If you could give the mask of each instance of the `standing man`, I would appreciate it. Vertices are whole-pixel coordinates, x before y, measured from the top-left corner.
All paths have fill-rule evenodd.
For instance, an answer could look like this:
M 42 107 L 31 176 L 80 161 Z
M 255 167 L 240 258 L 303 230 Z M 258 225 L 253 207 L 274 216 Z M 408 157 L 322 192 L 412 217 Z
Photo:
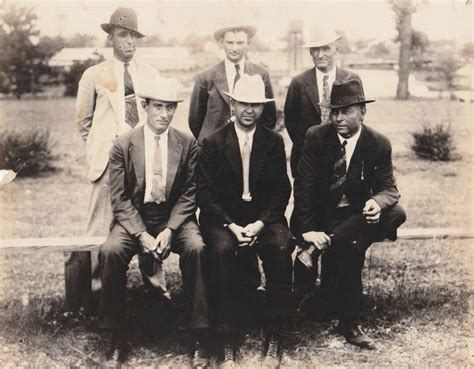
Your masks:
M 315 67 L 305 71 L 292 79 L 288 90 L 284 108 L 285 118 L 285 125 L 293 144 L 290 161 L 292 174 L 295 178 L 297 171 L 297 165 L 300 157 L 306 131 L 310 126 L 329 123 L 329 109 L 319 105 L 319 103 L 328 103 L 334 81 L 341 81 L 351 79 L 360 79 L 357 75 L 341 68 L 336 67 L 336 60 L 338 52 L 337 42 L 342 36 L 338 35 L 334 32 L 321 32 L 308 44 L 302 46 L 309 49 L 309 52 L 313 60 Z
M 273 92 L 268 71 L 258 65 L 246 60 L 246 54 L 252 38 L 257 31 L 253 26 L 236 25 L 222 28 L 213 33 L 215 40 L 221 44 L 225 52 L 225 59 L 217 64 L 205 70 L 197 75 L 191 98 L 188 122 L 190 129 L 194 136 L 201 143 L 204 138 L 227 122 L 231 116 L 229 98 L 223 91 L 233 91 L 235 84 L 244 73 L 250 75 L 260 75 L 265 83 L 265 95 L 273 99 Z M 269 128 L 274 128 L 276 123 L 276 109 L 274 101 L 266 104 L 259 122 Z
M 101 28 L 106 32 L 113 49 L 113 58 L 87 69 L 80 80 L 76 103 L 76 122 L 87 149 L 87 178 L 91 183 L 86 232 L 86 236 L 108 236 L 113 218 L 110 196 L 108 162 L 110 150 L 114 141 L 120 135 L 140 124 L 146 119 L 144 111 L 139 107 L 135 92 L 147 79 L 156 74 L 157 70 L 150 65 L 137 61 L 134 57 L 138 39 L 145 36 L 138 31 L 137 16 L 133 9 L 118 7 L 111 16 L 109 23 L 101 24 Z M 145 283 L 162 288 L 157 267 L 149 258 L 141 257 L 140 264 Z M 72 265 L 91 265 L 90 252 L 77 252 L 72 254 L 67 264 Z M 95 256 L 92 260 L 92 291 L 100 290 L 97 260 Z M 90 284 L 89 276 L 83 276 L 84 282 Z
M 361 82 L 355 79 L 334 83 L 329 104 L 325 106 L 331 109 L 332 122 L 321 126 L 312 127 L 307 131 L 296 178 L 294 190 L 296 217 L 292 218 L 298 222 L 302 239 L 312 245 L 312 257 L 317 257 L 322 252 L 322 268 L 327 262 L 333 268 L 331 290 L 324 292 L 326 297 L 334 301 L 339 320 L 339 331 L 349 343 L 365 348 L 374 348 L 374 344 L 363 332 L 357 324 L 361 307 L 362 293 L 362 272 L 366 250 L 375 241 L 387 238 L 395 240 L 397 228 L 406 220 L 405 211 L 397 204 L 400 197 L 393 174 L 390 142 L 386 137 L 363 124 L 367 104 L 375 101 L 365 99 Z
M 109 353 L 114 361 L 124 361 L 124 338 L 129 330 L 125 313 L 126 271 L 131 258 L 136 254 L 154 255 L 164 261 L 171 251 L 180 255 L 180 265 L 183 281 L 183 289 L 187 302 L 187 313 L 194 340 L 193 367 L 205 367 L 207 363 L 202 346 L 203 333 L 208 326 L 206 287 L 204 280 L 205 246 L 196 222 L 195 182 L 195 167 L 197 155 L 197 144 L 194 139 L 170 127 L 178 102 L 183 101 L 177 98 L 177 81 L 149 75 L 149 83 L 138 92 L 148 117 L 145 126 L 136 128 L 118 138 L 111 149 L 109 162 L 110 190 L 115 221 L 109 236 L 100 251 L 102 286 L 99 317 L 101 326 L 112 331 L 111 349 Z
M 282 311 L 278 312 L 284 302 L 277 291 L 291 285 L 292 269 L 291 254 L 294 248 L 284 215 L 291 191 L 290 183 L 287 174 L 284 144 L 280 135 L 257 123 L 266 103 L 274 100 L 265 96 L 264 82 L 259 75 L 243 75 L 236 84 L 233 93 L 225 92 L 230 98 L 231 110 L 235 120 L 204 138 L 198 162 L 198 204 L 201 210 L 200 217 L 201 230 L 208 249 L 210 278 L 210 292 L 215 326 L 223 346 L 223 358 L 222 367 L 232 367 L 234 363 L 235 346 L 237 332 L 236 325 L 239 312 L 236 308 L 238 300 L 236 292 L 240 288 L 256 290 L 260 283 L 257 255 L 261 258 L 266 278 L 267 301 L 265 335 L 267 346 L 263 363 L 268 367 L 274 368 L 279 366 L 278 346 Z

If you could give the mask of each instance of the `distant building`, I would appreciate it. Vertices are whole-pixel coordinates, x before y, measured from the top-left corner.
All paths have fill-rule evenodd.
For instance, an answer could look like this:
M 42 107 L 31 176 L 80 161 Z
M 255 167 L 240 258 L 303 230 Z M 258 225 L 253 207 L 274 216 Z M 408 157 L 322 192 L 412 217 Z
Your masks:
M 161 71 L 174 71 L 172 70 L 186 71 L 194 69 L 198 63 L 194 56 L 190 54 L 188 48 L 184 47 L 142 47 L 137 49 L 136 57 L 142 61 L 151 64 Z M 113 54 L 112 48 L 102 48 L 87 47 L 83 48 L 64 48 L 53 56 L 49 61 L 49 65 L 54 68 L 62 68 L 67 70 L 76 62 L 83 62 L 89 59 L 99 59 L 101 56 L 106 59 L 112 58 Z
M 474 67 L 474 63 L 470 63 L 466 65 L 457 70 L 453 79 L 453 84 L 456 89 L 467 90 L 474 90 L 473 77 Z

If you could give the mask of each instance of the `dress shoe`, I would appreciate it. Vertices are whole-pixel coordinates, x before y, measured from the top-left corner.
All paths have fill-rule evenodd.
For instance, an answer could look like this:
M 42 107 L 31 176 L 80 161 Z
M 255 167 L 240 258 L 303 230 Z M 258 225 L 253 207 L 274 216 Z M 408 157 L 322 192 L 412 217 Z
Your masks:
M 279 342 L 275 337 L 271 337 L 269 341 L 268 342 L 268 348 L 262 361 L 262 368 L 269 369 L 278 369 L 280 366 L 280 347 Z
M 372 341 L 363 331 L 361 327 L 354 323 L 339 323 L 338 330 L 344 337 L 348 343 L 355 345 L 359 347 L 371 350 L 375 349 L 375 345 Z
M 101 365 L 105 368 L 120 368 L 123 363 L 125 362 L 127 353 L 127 349 L 126 340 L 122 338 L 120 338 L 116 335 L 112 335 L 110 346 L 107 352 L 106 357 L 106 361 Z
M 195 341 L 194 346 L 192 354 L 192 368 L 195 369 L 208 368 L 209 364 L 209 362 L 207 356 L 206 351 L 203 345 L 200 341 Z
M 236 366 L 234 354 L 234 350 L 233 346 L 229 344 L 225 344 L 223 348 L 223 359 L 219 366 L 219 369 L 229 369 L 236 368 Z

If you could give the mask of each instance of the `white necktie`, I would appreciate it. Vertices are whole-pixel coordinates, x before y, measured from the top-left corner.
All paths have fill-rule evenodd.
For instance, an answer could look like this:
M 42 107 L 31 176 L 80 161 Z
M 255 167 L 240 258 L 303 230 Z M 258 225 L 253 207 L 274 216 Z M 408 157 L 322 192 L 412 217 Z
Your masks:
M 243 178 L 243 188 L 242 199 L 243 201 L 250 202 L 252 199 L 249 186 L 249 175 L 250 157 L 251 153 L 250 146 L 250 139 L 248 133 L 245 137 L 244 143 L 242 149 L 241 156 L 242 160 Z

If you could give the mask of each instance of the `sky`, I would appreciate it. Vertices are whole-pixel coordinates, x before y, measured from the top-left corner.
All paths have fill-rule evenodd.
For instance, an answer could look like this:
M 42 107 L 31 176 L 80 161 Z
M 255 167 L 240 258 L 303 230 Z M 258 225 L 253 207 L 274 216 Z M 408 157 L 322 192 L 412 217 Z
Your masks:
M 207 1 L 163 1 L 157 0 L 135 1 L 117 1 L 113 0 L 91 1 L 66 0 L 58 1 L 44 1 L 0 0 L 4 3 L 15 3 L 35 8 L 38 16 L 37 27 L 42 34 L 67 36 L 76 33 L 92 34 L 105 40 L 105 35 L 98 25 L 108 22 L 111 14 L 117 6 L 133 7 L 137 11 L 140 31 L 146 34 L 159 34 L 165 39 L 173 38 L 182 39 L 191 32 L 203 35 L 212 33 L 218 27 L 230 24 L 254 24 L 257 28 L 257 35 L 264 42 L 278 41 L 287 31 L 289 22 L 293 20 L 303 20 L 306 40 L 315 28 L 332 28 L 344 31 L 348 38 L 384 40 L 394 38 L 396 34 L 394 16 L 390 6 L 385 0 L 305 1 L 272 1 L 268 0 L 254 1 L 235 0 Z M 455 39 L 461 44 L 473 40 L 473 6 L 465 3 L 469 0 L 425 0 L 419 2 L 418 10 L 413 17 L 413 25 L 416 30 L 425 32 L 430 40 L 445 39 Z

